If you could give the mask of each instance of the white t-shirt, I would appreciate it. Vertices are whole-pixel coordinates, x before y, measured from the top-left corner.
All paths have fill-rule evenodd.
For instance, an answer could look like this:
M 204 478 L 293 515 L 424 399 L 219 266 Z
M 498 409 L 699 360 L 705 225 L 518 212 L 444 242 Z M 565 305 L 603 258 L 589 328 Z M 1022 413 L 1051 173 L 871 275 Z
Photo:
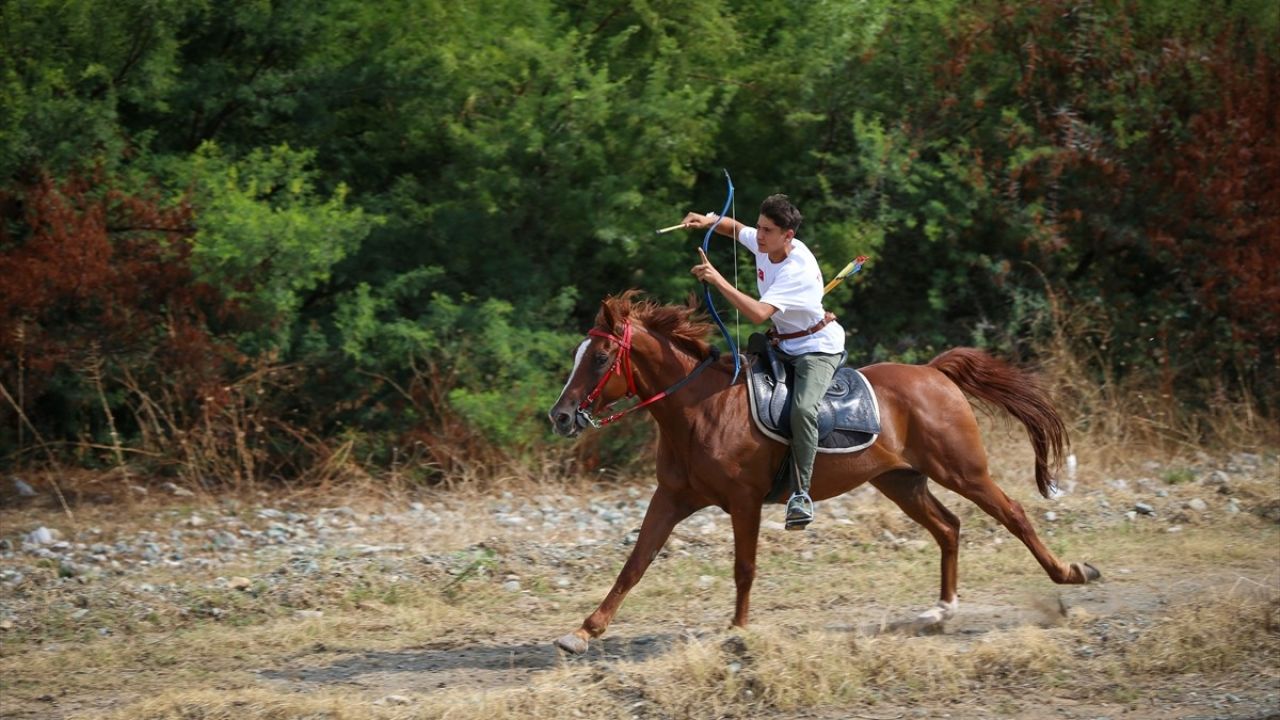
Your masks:
M 773 263 L 766 254 L 758 251 L 756 228 L 744 227 L 738 234 L 738 240 L 756 256 L 757 282 L 761 301 L 778 309 L 771 317 L 778 334 L 784 334 L 806 330 L 820 322 L 824 316 L 822 301 L 824 285 L 820 268 L 812 252 L 799 240 L 793 238 L 791 252 L 781 263 Z M 781 341 L 780 348 L 785 352 L 792 355 L 815 352 L 832 353 L 844 353 L 845 332 L 838 321 L 832 321 L 816 334 Z

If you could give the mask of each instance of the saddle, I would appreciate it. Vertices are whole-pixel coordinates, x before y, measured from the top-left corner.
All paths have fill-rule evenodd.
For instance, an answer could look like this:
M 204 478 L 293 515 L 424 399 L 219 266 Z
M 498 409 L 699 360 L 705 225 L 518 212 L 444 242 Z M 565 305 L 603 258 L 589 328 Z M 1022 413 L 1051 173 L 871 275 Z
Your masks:
M 775 474 L 773 484 L 764 502 L 780 502 L 796 490 L 790 450 L 790 425 L 791 375 L 787 366 L 778 357 L 769 341 L 763 334 L 755 333 L 749 338 L 746 357 L 748 398 L 753 423 L 767 436 L 789 446 Z M 819 453 L 851 453 L 865 449 L 874 443 L 881 431 L 878 406 L 873 388 L 861 372 L 849 366 L 842 366 L 837 370 L 818 408 Z
M 819 453 L 849 453 L 865 449 L 875 442 L 881 430 L 879 412 L 874 390 L 863 374 L 850 366 L 842 366 L 837 370 L 818 408 Z M 753 421 L 763 434 L 790 445 L 790 420 L 791 384 L 790 369 L 778 357 L 763 335 L 755 334 L 749 339 L 747 351 L 749 402 Z

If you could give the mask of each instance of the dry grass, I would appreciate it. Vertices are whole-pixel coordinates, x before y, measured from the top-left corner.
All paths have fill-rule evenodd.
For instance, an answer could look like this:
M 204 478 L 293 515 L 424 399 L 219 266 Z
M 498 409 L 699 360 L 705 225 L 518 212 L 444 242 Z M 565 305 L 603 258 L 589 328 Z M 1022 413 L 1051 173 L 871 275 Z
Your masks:
M 1256 663 L 1275 669 L 1280 662 L 1280 594 L 1275 585 L 1243 580 L 1228 590 L 1215 592 L 1207 598 L 1176 608 L 1129 648 L 1122 662 L 1127 671 L 1141 673 L 1221 672 Z

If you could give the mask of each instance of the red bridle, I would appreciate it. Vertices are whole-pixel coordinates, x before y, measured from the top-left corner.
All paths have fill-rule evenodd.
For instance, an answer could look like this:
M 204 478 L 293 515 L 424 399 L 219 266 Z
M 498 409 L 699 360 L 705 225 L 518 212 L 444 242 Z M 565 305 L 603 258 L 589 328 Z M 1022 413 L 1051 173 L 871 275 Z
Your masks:
M 598 428 L 615 421 L 626 414 L 639 409 L 664 398 L 673 393 L 698 374 L 717 357 L 714 352 L 700 363 L 693 371 L 670 387 L 634 405 L 601 420 L 594 418 L 588 408 L 598 399 L 611 376 L 615 374 L 625 378 L 628 388 L 625 395 L 603 407 L 607 409 L 622 400 L 638 395 L 631 362 L 632 336 L 632 326 L 629 318 L 624 325 L 621 337 L 598 328 L 593 328 L 588 332 L 589 336 L 605 338 L 617 344 L 619 349 L 609 369 L 605 371 L 597 385 L 580 403 L 577 410 L 591 425 Z

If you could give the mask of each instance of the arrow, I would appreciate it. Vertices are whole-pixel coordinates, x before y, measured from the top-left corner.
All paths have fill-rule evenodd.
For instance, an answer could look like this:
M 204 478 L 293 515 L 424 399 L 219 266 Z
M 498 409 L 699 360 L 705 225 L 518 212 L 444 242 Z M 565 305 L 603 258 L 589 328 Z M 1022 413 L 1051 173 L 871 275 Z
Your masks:
M 824 295 L 828 293 L 848 277 L 859 272 L 862 268 L 864 263 L 869 260 L 868 256 L 859 255 L 848 264 L 824 287 L 823 292 Z
M 682 223 L 676 225 L 656 230 L 656 234 L 663 234 L 688 227 Z

